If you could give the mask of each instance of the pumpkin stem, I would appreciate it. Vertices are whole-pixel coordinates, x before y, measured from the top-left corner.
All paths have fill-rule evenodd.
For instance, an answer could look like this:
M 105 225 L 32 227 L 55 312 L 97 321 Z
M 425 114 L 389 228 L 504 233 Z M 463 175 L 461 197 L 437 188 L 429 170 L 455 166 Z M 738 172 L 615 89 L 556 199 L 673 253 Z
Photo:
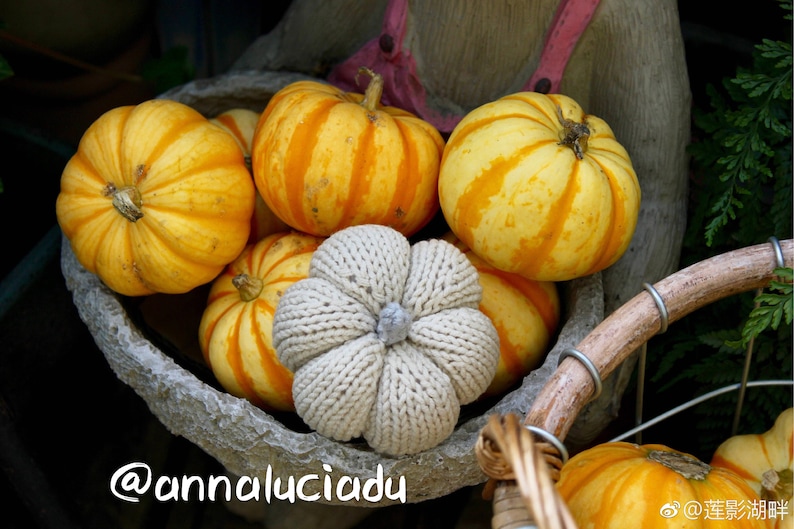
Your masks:
M 358 82 L 358 75 L 363 73 L 369 76 L 371 79 L 365 91 L 363 99 L 360 104 L 367 110 L 372 113 L 376 111 L 381 99 L 384 85 L 383 77 L 369 68 L 365 67 L 360 67 L 356 76 L 356 82 Z
M 657 462 L 676 472 L 687 479 L 705 480 L 711 469 L 709 465 L 690 456 L 674 452 L 670 452 L 659 450 L 652 450 L 647 454 L 647 459 Z
M 562 110 L 558 105 L 557 110 L 559 122 L 563 127 L 565 134 L 564 138 L 557 145 L 570 145 L 578 159 L 583 159 L 584 152 L 587 150 L 587 144 L 590 134 L 590 130 L 586 123 L 579 123 L 563 117 Z
M 119 189 L 112 183 L 108 183 L 104 191 L 104 195 L 112 197 L 112 203 L 115 209 L 125 218 L 131 222 L 135 222 L 144 216 L 142 209 L 142 198 L 140 192 L 136 186 L 126 186 Z
M 791 499 L 794 489 L 791 469 L 786 469 L 779 471 L 771 469 L 763 473 L 761 483 L 761 497 L 765 500 L 778 500 Z
M 264 282 L 259 278 L 250 276 L 244 273 L 235 276 L 232 280 L 232 284 L 239 292 L 241 300 L 247 302 L 257 299 L 264 287 Z

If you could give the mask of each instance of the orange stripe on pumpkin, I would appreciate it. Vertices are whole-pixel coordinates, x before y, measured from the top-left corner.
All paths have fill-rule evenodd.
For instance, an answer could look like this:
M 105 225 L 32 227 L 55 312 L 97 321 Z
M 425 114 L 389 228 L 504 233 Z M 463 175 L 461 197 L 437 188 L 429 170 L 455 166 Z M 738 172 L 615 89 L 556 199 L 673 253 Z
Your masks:
M 305 179 L 307 173 L 311 165 L 313 152 L 319 141 L 322 128 L 330 116 L 330 109 L 340 101 L 330 100 L 323 100 L 310 112 L 305 113 L 300 126 L 296 127 L 284 150 L 285 157 L 284 164 L 284 174 L 279 176 L 287 198 L 289 212 L 298 226 L 306 226 L 307 221 Z M 295 104 L 299 104 L 300 100 L 296 98 Z

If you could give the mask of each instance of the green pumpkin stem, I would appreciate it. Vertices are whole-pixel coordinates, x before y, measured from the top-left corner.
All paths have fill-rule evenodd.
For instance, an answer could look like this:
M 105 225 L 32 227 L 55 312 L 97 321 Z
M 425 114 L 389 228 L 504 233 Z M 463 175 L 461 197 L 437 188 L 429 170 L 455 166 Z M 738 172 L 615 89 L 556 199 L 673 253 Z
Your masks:
M 369 68 L 365 67 L 360 67 L 355 80 L 358 81 L 358 75 L 363 73 L 369 76 L 371 79 L 364 93 L 364 98 L 360 103 L 365 109 L 371 113 L 375 112 L 379 106 L 383 91 L 384 83 L 383 77 Z
M 232 284 L 239 292 L 241 300 L 247 302 L 257 299 L 264 287 L 264 282 L 259 278 L 250 276 L 244 273 L 235 276 L 232 280 Z

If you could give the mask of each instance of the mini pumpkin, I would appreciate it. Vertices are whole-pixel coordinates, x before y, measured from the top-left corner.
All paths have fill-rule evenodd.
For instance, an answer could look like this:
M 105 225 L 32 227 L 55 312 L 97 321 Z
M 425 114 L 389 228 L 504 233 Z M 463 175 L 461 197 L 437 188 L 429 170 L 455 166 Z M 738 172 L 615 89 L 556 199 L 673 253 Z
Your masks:
M 256 192 L 240 150 L 232 138 L 190 107 L 174 101 L 152 100 L 133 106 L 118 107 L 103 114 L 86 130 L 75 153 L 63 170 L 56 205 L 57 220 L 81 265 L 98 276 L 109 288 L 124 295 L 135 296 L 156 293 L 184 293 L 210 281 L 242 251 L 248 239 Z
M 344 229 L 326 239 L 312 257 L 309 277 L 290 286 L 282 297 L 273 320 L 273 342 L 282 363 L 294 373 L 293 393 L 297 412 L 304 422 L 322 435 L 344 442 L 363 437 L 375 451 L 394 456 L 420 452 L 438 445 L 454 431 L 461 405 L 475 401 L 492 381 L 499 358 L 499 337 L 489 318 L 477 309 L 482 295 L 476 269 L 456 247 L 440 239 L 419 241 L 412 246 L 398 231 L 379 225 L 362 225 Z
M 251 150 L 254 133 L 261 114 L 252 110 L 243 108 L 232 108 L 221 113 L 209 120 L 232 135 L 243 153 L 246 164 L 253 179 L 251 167 Z M 260 194 L 257 191 L 254 211 L 251 221 L 251 230 L 248 242 L 253 243 L 268 235 L 289 230 L 288 226 L 275 215 L 265 203 Z
M 710 466 L 691 455 L 657 444 L 638 445 L 626 442 L 610 442 L 597 445 L 576 454 L 562 466 L 557 488 L 580 529 L 621 529 L 724 528 L 761 529 L 767 527 L 767 521 L 751 514 L 752 507 L 759 498 L 739 476 L 728 470 Z
M 750 434 L 736 435 L 724 441 L 716 450 L 711 461 L 712 466 L 727 469 L 742 477 L 755 492 L 763 499 L 787 504 L 789 510 L 785 516 L 780 516 L 774 528 L 790 528 L 794 526 L 794 515 L 791 511 L 792 505 L 792 476 L 794 472 L 794 408 L 788 408 L 779 415 L 771 428 L 762 434 Z
M 444 142 L 438 131 L 430 124 L 408 112 L 379 104 L 384 81 L 380 76 L 367 70 L 372 77 L 365 94 L 345 92 L 321 81 L 300 81 L 288 85 L 273 96 L 262 114 L 253 140 L 252 157 L 254 177 L 261 195 L 272 211 L 293 228 L 313 235 L 326 236 L 346 227 L 370 223 L 386 225 L 406 235 L 412 234 L 428 223 L 438 210 L 438 169 Z
M 243 398 L 264 409 L 290 412 L 294 411 L 292 392 L 292 373 L 278 359 L 273 345 L 271 332 L 274 312 L 282 294 L 292 284 L 308 276 L 310 259 L 323 239 L 298 232 L 285 232 L 270 235 L 247 247 L 239 257 L 213 282 L 199 326 L 199 346 L 206 362 L 221 385 L 231 394 Z
M 493 380 L 482 396 L 487 397 L 502 394 L 519 382 L 530 372 L 541 364 L 547 352 L 551 340 L 558 328 L 560 316 L 560 301 L 556 284 L 552 282 L 534 281 L 517 274 L 502 271 L 488 264 L 468 248 L 451 232 L 442 237 L 463 252 L 478 272 L 483 295 L 478 309 L 490 318 L 498 332 L 500 345 L 500 360 Z
M 446 143 L 439 174 L 439 197 L 441 210 L 452 231 L 479 256 L 495 267 L 536 280 L 561 281 L 595 273 L 615 263 L 627 250 L 636 226 L 641 196 L 639 184 L 627 151 L 619 144 L 608 124 L 598 117 L 586 114 L 574 100 L 564 95 L 521 92 L 488 103 L 468 113 L 455 128 Z

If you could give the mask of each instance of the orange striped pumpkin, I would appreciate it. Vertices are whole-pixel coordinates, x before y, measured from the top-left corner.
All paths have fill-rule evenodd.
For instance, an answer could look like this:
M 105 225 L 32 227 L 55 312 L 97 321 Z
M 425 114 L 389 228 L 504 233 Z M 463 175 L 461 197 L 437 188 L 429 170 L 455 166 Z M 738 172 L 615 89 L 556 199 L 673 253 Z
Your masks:
M 252 176 L 251 165 L 251 150 L 254 133 L 261 114 L 252 110 L 241 108 L 232 108 L 220 114 L 209 120 L 232 135 L 243 153 L 247 167 Z M 289 230 L 288 226 L 275 215 L 266 204 L 259 193 L 257 193 L 254 211 L 251 221 L 251 230 L 248 242 L 253 243 L 268 235 L 279 232 Z
M 363 224 L 377 224 L 389 226 L 407 236 L 412 234 L 428 223 L 438 210 L 437 185 L 438 169 L 444 142 L 438 131 L 430 124 L 410 113 L 397 108 L 380 105 L 383 78 L 369 71 L 372 77 L 365 94 L 347 93 L 323 82 L 301 81 L 288 85 L 273 96 L 261 116 L 253 141 L 252 160 L 255 183 L 266 203 L 279 217 L 296 230 L 325 237 L 345 227 Z
M 81 265 L 98 276 L 109 288 L 124 295 L 139 296 L 157 292 L 171 294 L 184 293 L 210 281 L 242 251 L 248 239 L 256 191 L 240 150 L 232 138 L 190 107 L 171 100 L 151 100 L 132 106 L 119 107 L 102 114 L 85 132 L 74 155 L 65 166 L 61 178 L 61 188 L 56 203 L 56 215 L 61 228 Z
M 658 444 L 638 445 L 625 442 L 609 442 L 594 446 L 576 454 L 562 467 L 557 488 L 580 529 L 671 529 L 675 528 L 698 529 L 767 529 L 767 520 L 752 513 L 753 505 L 758 503 L 758 496 L 739 476 L 728 470 L 707 465 L 693 456 Z M 732 515 L 737 519 L 726 519 Z
M 552 338 L 556 333 L 560 317 L 560 299 L 555 283 L 530 280 L 522 276 L 497 269 L 488 264 L 468 248 L 451 232 L 442 237 L 461 250 L 478 271 L 483 292 L 479 310 L 489 317 L 497 331 L 500 342 L 500 360 L 493 380 L 483 395 L 487 397 L 503 394 L 524 378 L 528 373 L 540 365 L 545 357 Z
M 296 232 L 283 232 L 270 235 L 247 247 L 239 257 L 213 282 L 199 326 L 199 344 L 205 361 L 223 388 L 233 395 L 243 398 L 266 410 L 295 411 L 292 395 L 292 373 L 279 362 L 272 341 L 273 316 L 280 297 L 288 286 L 308 276 L 309 263 L 322 238 Z
M 636 226 L 641 196 L 638 181 L 628 154 L 615 138 L 608 124 L 598 117 L 587 115 L 573 99 L 562 95 L 523 92 L 506 96 L 473 110 L 456 126 L 446 143 L 439 174 L 439 196 L 441 210 L 452 231 L 479 256 L 497 268 L 537 280 L 561 281 L 592 274 L 611 265 L 626 252 Z

